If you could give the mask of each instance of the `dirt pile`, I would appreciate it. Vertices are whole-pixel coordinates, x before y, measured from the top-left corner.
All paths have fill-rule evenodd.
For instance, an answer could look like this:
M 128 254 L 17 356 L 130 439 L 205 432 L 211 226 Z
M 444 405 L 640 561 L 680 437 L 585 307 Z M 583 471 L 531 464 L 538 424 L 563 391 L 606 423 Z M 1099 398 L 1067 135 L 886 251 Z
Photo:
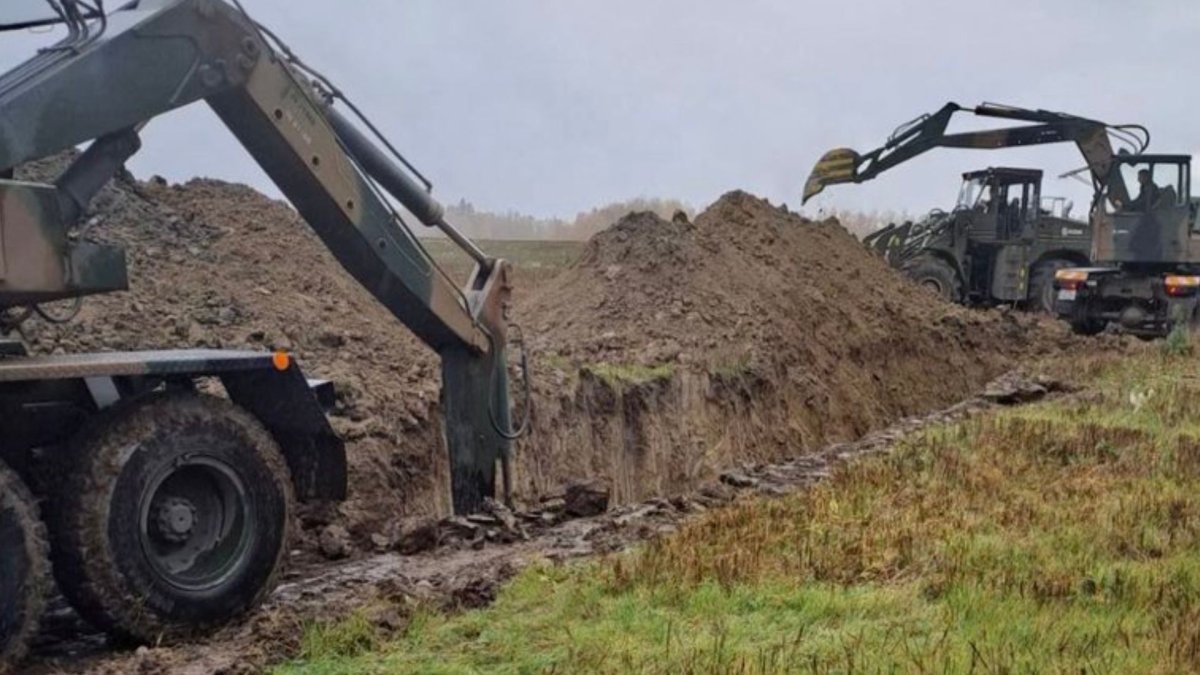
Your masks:
M 24 325 L 27 340 L 33 349 L 43 353 L 168 348 L 289 349 L 310 376 L 334 381 L 340 403 L 332 418 L 335 429 L 348 441 L 352 483 L 350 501 L 338 507 L 342 514 L 307 513 L 312 527 L 337 517 L 364 540 L 401 514 L 438 513 L 448 504 L 448 485 L 439 431 L 437 358 L 345 273 L 289 205 L 266 198 L 249 187 L 208 180 L 194 180 L 184 185 L 167 185 L 161 181 L 117 180 L 95 199 L 87 237 L 125 244 L 130 268 L 130 292 L 88 298 L 76 320 L 60 327 L 33 320 Z M 26 167 L 23 175 L 44 180 L 58 174 L 62 161 L 49 161 Z
M 1017 359 L 1059 348 L 1069 338 L 1062 328 L 1041 318 L 1008 312 L 971 311 L 939 301 L 887 267 L 834 221 L 814 223 L 745 193 L 733 191 L 690 222 L 680 217 L 668 222 L 651 214 L 633 214 L 592 239 L 580 261 L 523 308 L 544 368 L 539 432 L 525 449 L 523 478 L 533 493 L 577 475 L 610 476 L 620 502 L 684 488 L 727 464 L 745 459 L 775 461 L 832 441 L 848 440 L 907 415 L 933 410 L 969 395 Z
M 580 261 L 528 307 L 526 313 L 538 319 L 536 340 L 540 350 L 585 360 L 628 360 L 644 365 L 675 363 L 720 368 L 741 364 L 802 363 L 823 374 L 854 367 L 875 358 L 871 352 L 889 357 L 915 355 L 970 368 L 986 361 L 989 351 L 1011 355 L 1048 338 L 1036 319 L 1009 314 L 973 312 L 935 301 L 871 255 L 835 221 L 814 223 L 740 191 L 725 196 L 691 222 L 681 219 L 666 221 L 650 213 L 632 214 L 590 241 Z

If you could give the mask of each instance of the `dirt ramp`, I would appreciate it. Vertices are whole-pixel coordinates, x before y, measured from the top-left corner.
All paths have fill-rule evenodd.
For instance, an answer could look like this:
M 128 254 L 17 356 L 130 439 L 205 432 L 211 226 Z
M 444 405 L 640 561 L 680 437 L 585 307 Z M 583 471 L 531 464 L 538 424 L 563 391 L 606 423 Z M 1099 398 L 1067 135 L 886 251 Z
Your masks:
M 622 502 L 683 488 L 734 462 L 777 460 L 834 441 L 847 440 L 906 416 L 935 409 L 967 396 L 1021 357 L 1056 348 L 1067 337 L 1061 328 L 1035 317 L 1002 312 L 978 312 L 943 303 L 895 273 L 834 221 L 812 222 L 743 192 L 732 192 L 690 222 L 634 213 L 592 239 L 579 262 L 524 307 L 544 369 L 538 433 L 522 450 L 522 485 L 535 494 L 578 475 L 608 476 Z

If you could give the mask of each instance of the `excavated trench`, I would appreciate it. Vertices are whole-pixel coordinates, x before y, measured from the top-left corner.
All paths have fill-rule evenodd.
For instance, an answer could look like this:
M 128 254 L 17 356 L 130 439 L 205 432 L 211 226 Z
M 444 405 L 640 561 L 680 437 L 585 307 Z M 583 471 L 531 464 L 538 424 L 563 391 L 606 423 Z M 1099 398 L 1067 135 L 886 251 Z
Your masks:
M 44 623 L 43 634 L 35 644 L 28 672 L 154 673 L 193 674 L 255 672 L 294 657 L 301 651 L 300 637 L 308 621 L 335 619 L 357 613 L 369 620 L 382 635 L 402 633 L 415 608 L 431 606 L 453 611 L 490 605 L 499 586 L 529 564 L 545 560 L 557 562 L 611 553 L 653 538 L 671 535 L 685 522 L 740 499 L 783 496 L 824 479 L 839 466 L 865 456 L 887 452 L 902 439 L 929 426 L 951 423 L 994 408 L 1077 394 L 1060 382 L 1009 373 L 994 381 L 977 394 L 931 414 L 908 417 L 849 443 L 834 443 L 801 457 L 779 463 L 747 463 L 726 471 L 686 493 L 624 505 L 596 515 L 574 517 L 553 505 L 518 514 L 499 507 L 486 517 L 446 520 L 436 525 L 428 549 L 412 554 L 389 552 L 337 563 L 299 562 L 261 610 L 247 620 L 227 628 L 207 640 L 185 645 L 135 649 L 109 644 L 103 635 L 92 632 L 62 602 Z
M 832 442 L 849 441 L 907 416 L 938 409 L 964 397 L 1016 362 L 1055 351 L 1074 341 L 1060 326 L 1035 316 L 1006 312 L 974 312 L 936 301 L 875 259 L 836 222 L 814 223 L 745 193 L 728 193 L 694 220 L 665 221 L 651 214 L 633 214 L 591 240 L 578 262 L 520 304 L 537 354 L 536 433 L 520 447 L 517 464 L 519 495 L 542 496 L 580 478 L 608 481 L 619 504 L 687 490 L 742 461 L 775 462 L 805 454 Z

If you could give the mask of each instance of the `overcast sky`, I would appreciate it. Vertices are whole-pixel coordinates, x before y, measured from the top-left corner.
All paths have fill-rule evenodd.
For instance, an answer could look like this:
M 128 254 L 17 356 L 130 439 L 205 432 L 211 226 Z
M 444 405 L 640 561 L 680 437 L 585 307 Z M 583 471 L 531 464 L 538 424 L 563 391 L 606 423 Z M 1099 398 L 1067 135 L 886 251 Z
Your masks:
M 961 0 L 875 0 L 856 2 L 761 0 L 244 0 L 248 9 L 348 92 L 433 181 L 443 202 L 466 198 L 482 208 L 566 217 L 604 202 L 636 196 L 678 197 L 700 207 L 738 187 L 796 207 L 804 180 L 821 153 L 836 146 L 873 149 L 900 123 L 952 100 L 965 104 L 992 101 L 1067 111 L 1103 120 L 1144 123 L 1154 134 L 1151 150 L 1192 153 L 1200 150 L 1199 88 L 1191 76 L 1200 60 L 1200 3 L 1193 0 L 1016 0 L 973 2 Z M 810 205 L 809 212 L 825 207 L 921 211 L 952 204 L 962 171 L 989 165 L 1036 166 L 1054 175 L 1083 165 L 1074 147 L 1062 145 L 1046 149 L 994 152 L 937 150 L 865 185 L 833 187 Z M 244 181 L 276 194 L 269 182 L 205 107 L 199 106 L 156 119 L 144 132 L 145 148 L 131 165 L 137 175 L 161 174 L 175 181 L 198 175 Z M 0 66 L 13 66 L 46 36 L 0 33 Z M 1087 191 L 1052 177 L 1045 192 L 1084 197 Z

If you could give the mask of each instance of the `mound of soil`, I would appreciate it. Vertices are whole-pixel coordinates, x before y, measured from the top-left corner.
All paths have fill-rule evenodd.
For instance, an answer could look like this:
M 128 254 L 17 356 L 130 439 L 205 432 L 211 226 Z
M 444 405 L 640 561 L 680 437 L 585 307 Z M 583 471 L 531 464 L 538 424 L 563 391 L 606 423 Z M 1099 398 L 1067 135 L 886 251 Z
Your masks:
M 348 522 L 362 538 L 385 529 L 398 515 L 441 514 L 448 506 L 447 464 L 442 453 L 437 409 L 439 385 L 438 358 L 351 278 L 287 203 L 269 199 L 247 186 L 200 179 L 176 186 L 156 180 L 141 183 L 127 178 L 115 181 L 93 202 L 87 237 L 126 245 L 130 276 L 130 292 L 87 298 L 77 319 L 60 327 L 32 319 L 22 329 L 32 350 L 44 353 L 171 348 L 288 349 L 310 376 L 334 381 L 340 400 L 331 418 L 337 432 L 348 441 L 352 497 L 334 513 L 307 512 L 310 526 L 336 519 Z M 46 180 L 61 170 L 62 158 L 31 165 L 21 172 L 27 177 Z
M 833 441 L 849 440 L 905 416 L 937 409 L 969 395 L 1020 358 L 1054 350 L 1070 339 L 1063 328 L 1046 319 L 1012 312 L 982 312 L 944 303 L 888 267 L 834 221 L 812 222 L 743 192 L 732 192 L 690 222 L 680 216 L 670 222 L 648 213 L 632 214 L 592 239 L 579 262 L 531 300 L 523 314 L 533 317 L 531 339 L 551 374 L 538 379 L 551 385 L 542 390 L 539 432 L 524 451 L 540 460 L 525 481 L 542 489 L 580 474 L 610 476 L 622 501 L 681 488 L 731 462 L 748 459 L 775 461 Z M 564 435 L 564 430 L 582 425 L 590 431 Z M 574 396 L 555 395 L 553 390 L 573 387 Z
M 987 380 L 985 372 L 1013 355 L 1056 347 L 1065 336 L 1063 329 L 1029 314 L 972 311 L 940 301 L 907 280 L 870 253 L 836 221 L 812 222 L 744 192 L 728 193 L 691 222 L 681 218 L 668 222 L 651 213 L 632 214 L 591 240 L 577 264 L 531 302 L 525 313 L 536 318 L 535 343 L 539 349 L 574 361 L 688 365 L 708 371 L 803 366 L 821 387 L 833 387 L 848 379 L 875 379 L 874 366 L 903 362 L 915 373 L 913 382 L 893 381 L 918 408 L 940 400 L 947 385 L 958 399 Z M 871 408 L 874 396 L 858 403 Z

